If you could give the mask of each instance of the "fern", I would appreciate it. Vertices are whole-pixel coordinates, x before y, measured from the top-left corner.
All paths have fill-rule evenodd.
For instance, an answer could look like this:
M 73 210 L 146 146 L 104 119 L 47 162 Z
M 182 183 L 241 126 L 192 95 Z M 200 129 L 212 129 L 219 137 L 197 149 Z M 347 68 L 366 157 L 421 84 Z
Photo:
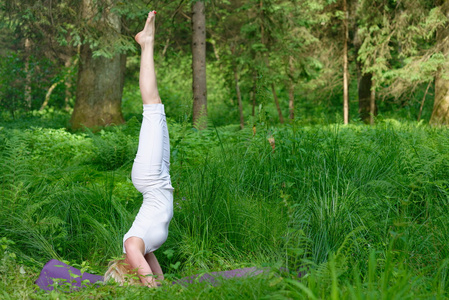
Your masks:
M 92 162 L 100 170 L 114 170 L 131 164 L 135 156 L 137 148 L 137 138 L 124 134 L 120 129 L 116 128 L 112 132 L 102 130 L 99 135 L 93 134 L 92 132 L 88 131 L 93 143 L 94 148 Z

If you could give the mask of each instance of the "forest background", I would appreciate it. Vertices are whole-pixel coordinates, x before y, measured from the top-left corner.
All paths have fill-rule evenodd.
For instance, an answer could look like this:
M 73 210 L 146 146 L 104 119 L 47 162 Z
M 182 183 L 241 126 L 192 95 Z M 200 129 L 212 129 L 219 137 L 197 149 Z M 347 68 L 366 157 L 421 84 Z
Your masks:
M 293 273 L 230 284 L 216 290 L 201 285 L 190 289 L 166 288 L 187 298 L 203 293 L 246 293 L 250 296 L 360 298 L 369 297 L 435 297 L 447 295 L 448 168 L 449 76 L 449 3 L 445 1 L 314 0 L 310 1 L 117 1 L 113 0 L 21 1 L 0 1 L 0 89 L 1 187 L 2 285 L 5 295 L 19 296 L 18 286 L 25 286 L 20 297 L 31 297 L 32 278 L 48 258 L 65 259 L 92 272 L 101 273 L 110 258 L 120 253 L 120 239 L 140 205 L 128 176 L 136 146 L 142 110 L 138 85 L 139 55 L 133 36 L 140 30 L 149 10 L 157 9 L 155 57 L 159 89 L 169 117 L 177 218 L 171 223 L 171 236 L 160 252 L 162 267 L 174 276 L 253 265 L 308 271 L 307 278 L 299 282 Z M 110 289 L 86 290 L 92 294 L 134 297 L 143 291 Z

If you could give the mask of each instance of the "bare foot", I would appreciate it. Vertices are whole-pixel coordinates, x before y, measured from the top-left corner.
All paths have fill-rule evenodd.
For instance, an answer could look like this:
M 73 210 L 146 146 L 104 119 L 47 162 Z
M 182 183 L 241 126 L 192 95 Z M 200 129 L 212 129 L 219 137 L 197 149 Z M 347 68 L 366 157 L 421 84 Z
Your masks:
M 153 11 L 149 12 L 148 17 L 146 21 L 144 29 L 135 36 L 135 40 L 143 47 L 144 45 L 149 43 L 153 45 L 154 39 L 155 29 L 154 18 L 155 20 L 156 11 Z

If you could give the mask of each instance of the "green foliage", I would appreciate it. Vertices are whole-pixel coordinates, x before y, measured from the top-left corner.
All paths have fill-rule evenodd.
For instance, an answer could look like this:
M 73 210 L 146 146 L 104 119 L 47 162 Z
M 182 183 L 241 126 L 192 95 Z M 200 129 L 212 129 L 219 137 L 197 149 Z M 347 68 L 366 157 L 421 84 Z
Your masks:
M 90 45 L 94 56 L 111 57 L 118 53 L 128 55 L 125 91 L 123 95 L 123 109 L 126 120 L 140 114 L 137 80 L 139 68 L 138 50 L 132 37 L 141 29 L 149 8 L 158 10 L 155 50 L 159 89 L 167 105 L 167 113 L 180 123 L 190 119 L 192 107 L 191 83 L 190 24 L 189 17 L 191 6 L 189 1 L 153 2 L 94 1 L 90 17 L 83 15 L 82 2 L 67 0 L 55 3 L 46 0 L 34 1 L 9 1 L 0 7 L 0 13 L 3 18 L 0 24 L 0 106 L 2 118 L 6 111 L 16 118 L 26 111 L 40 108 L 50 87 L 57 84 L 51 94 L 49 107 L 70 110 L 74 99 L 76 67 L 67 64 L 76 61 L 78 45 Z M 235 123 L 239 120 L 234 73 L 236 71 L 242 96 L 244 120 L 252 118 L 253 109 L 262 103 L 269 114 L 272 125 L 279 121 L 271 92 L 271 83 L 275 85 L 283 115 L 289 113 L 289 92 L 292 87 L 295 103 L 295 118 L 306 124 L 322 124 L 337 121 L 341 110 L 342 94 L 341 52 L 342 48 L 342 0 L 284 1 L 206 1 L 207 37 L 208 111 L 210 123 L 220 126 Z M 348 1 L 350 28 L 349 60 L 351 73 L 350 94 L 351 116 L 356 122 L 358 106 L 356 62 L 360 63 L 363 72 L 373 75 L 378 107 L 383 116 L 410 120 L 422 116 L 426 121 L 432 112 L 430 99 L 436 94 L 433 82 L 438 71 L 446 67 L 444 40 L 436 36 L 443 36 L 448 24 L 445 15 L 445 7 L 434 1 L 389 2 L 374 0 Z M 111 29 L 112 22 L 102 22 L 120 17 L 121 29 Z M 24 47 L 28 41 L 32 47 Z
M 389 97 L 393 96 L 401 101 L 414 92 L 417 86 L 433 82 L 439 70 L 444 70 L 446 66 L 444 43 L 441 39 L 435 38 L 438 34 L 442 35 L 447 25 L 447 19 L 444 15 L 444 5 L 438 6 L 435 1 L 417 1 L 400 3 L 371 0 L 362 0 L 357 7 L 358 23 L 359 29 L 357 33 L 361 44 L 357 59 L 363 66 L 363 72 L 372 74 L 377 89 Z
M 180 123 L 191 121 L 192 109 L 191 66 L 191 56 L 185 56 L 169 57 L 161 57 L 156 54 L 156 65 L 158 81 L 158 88 L 160 96 L 164 104 L 166 113 L 169 118 Z M 225 125 L 238 120 L 238 114 L 236 101 L 231 99 L 233 90 L 231 90 L 224 74 L 220 68 L 220 62 L 210 62 L 207 67 L 208 93 L 208 115 L 213 125 L 218 126 Z M 134 70 L 138 70 L 140 61 L 137 56 L 128 57 L 128 66 L 130 70 L 130 76 L 125 84 L 122 102 L 122 108 L 125 119 L 129 119 L 133 117 L 141 119 L 142 109 L 142 102 L 138 85 L 138 78 L 132 76 Z M 249 115 L 250 106 L 244 111 Z
M 137 144 L 135 138 L 126 134 L 120 129 L 116 127 L 111 127 L 110 131 L 101 130 L 98 135 L 90 133 L 93 143 L 93 152 L 94 154 L 91 161 L 94 165 L 98 166 L 99 170 L 114 170 L 125 165 L 132 163 L 137 149 Z
M 13 119 L 19 117 L 21 112 L 33 110 L 40 108 L 45 99 L 47 91 L 53 83 L 61 80 L 61 77 L 66 77 L 67 69 L 62 69 L 61 74 L 57 74 L 59 68 L 46 58 L 39 58 L 32 55 L 27 57 L 25 55 L 12 52 L 0 56 L 0 111 L 8 111 Z M 59 108 L 63 108 L 65 95 L 61 94 L 63 91 L 56 89 L 53 98 L 58 98 L 53 105 Z M 72 79 L 67 77 L 67 80 Z
M 23 84 L 24 80 L 23 67 L 23 61 L 21 61 L 17 54 L 12 53 L 8 53 L 0 58 L 0 106 L 4 109 L 8 111 L 13 115 L 16 110 L 24 107 L 24 92 L 25 92 Z
M 269 127 L 262 118 L 256 124 L 255 135 L 251 129 L 239 130 L 237 126 L 220 127 L 199 131 L 190 128 L 187 124 L 169 123 L 172 154 L 172 181 L 175 188 L 174 213 L 168 240 L 156 253 L 169 280 L 192 274 L 250 266 L 268 266 L 273 272 L 260 277 L 227 281 L 215 288 L 201 283 L 186 287 L 167 285 L 158 290 L 149 291 L 137 287 L 119 288 L 113 285 L 85 289 L 69 296 L 124 297 L 191 298 L 200 293 L 212 297 L 225 293 L 227 299 L 239 294 L 247 297 L 363 299 L 368 298 L 406 299 L 447 296 L 449 210 L 448 160 L 449 132 L 444 129 L 434 129 L 421 125 L 385 120 L 373 127 L 359 125 L 343 126 L 335 125 Z M 36 127 L 28 129 L 13 126 L 0 128 L 0 222 L 1 272 L 0 289 L 6 298 L 18 296 L 44 298 L 49 294 L 34 293 L 32 282 L 43 263 L 50 258 L 65 259 L 71 264 L 99 274 L 104 272 L 108 260 L 121 254 L 122 240 L 141 204 L 141 196 L 134 188 L 129 177 L 140 125 L 138 119 L 132 119 L 126 126 L 107 128 L 98 133 L 70 133 L 65 130 Z M 50 294 L 64 298 L 63 290 Z M 299 271 L 306 275 L 300 280 L 296 279 Z

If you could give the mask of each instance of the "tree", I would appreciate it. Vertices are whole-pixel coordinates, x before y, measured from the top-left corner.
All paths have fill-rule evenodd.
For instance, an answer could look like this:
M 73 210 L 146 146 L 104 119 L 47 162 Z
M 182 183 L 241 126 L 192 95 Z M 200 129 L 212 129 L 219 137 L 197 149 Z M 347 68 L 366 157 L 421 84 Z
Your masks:
M 235 51 L 238 57 L 231 57 L 232 64 L 238 63 L 245 66 L 250 77 L 247 81 L 251 82 L 252 89 L 250 98 L 252 103 L 252 115 L 254 115 L 257 98 L 260 90 L 271 90 L 280 121 L 283 124 L 283 116 L 276 90 L 275 82 L 279 80 L 278 76 L 273 76 L 280 70 L 272 71 L 270 58 L 278 58 L 276 51 L 272 49 L 273 41 L 273 31 L 277 24 L 273 21 L 277 18 L 273 15 L 274 11 L 273 7 L 277 5 L 276 1 L 258 0 L 246 1 L 234 1 L 238 6 L 237 12 L 241 15 L 234 15 L 233 25 L 224 25 L 233 28 L 227 31 L 235 34 L 227 38 L 234 44 L 239 45 L 239 51 Z
M 93 47 L 93 43 L 85 43 L 81 45 L 75 105 L 70 122 L 73 129 L 80 129 L 82 126 L 93 127 L 124 123 L 124 121 L 121 111 L 121 99 L 123 86 L 124 62 L 124 57 L 115 51 L 106 56 L 94 56 Z M 121 22 L 119 16 L 112 11 L 112 3 L 110 0 L 106 1 L 105 6 L 100 13 L 93 0 L 83 0 L 81 7 L 81 16 L 86 22 L 89 29 L 99 28 L 103 29 L 102 35 L 111 36 L 115 34 L 120 34 L 121 28 Z
M 350 60 L 351 46 L 350 40 L 351 34 L 351 22 L 353 21 L 352 10 L 355 0 L 322 0 L 306 1 L 298 1 L 301 5 L 301 10 L 309 13 L 303 13 L 301 32 L 307 31 L 310 37 L 304 39 L 307 43 L 305 49 L 310 49 L 309 54 L 304 50 L 305 61 L 309 63 L 305 73 L 306 82 L 301 83 L 302 87 L 308 90 L 311 97 L 317 100 L 317 104 L 327 100 L 328 104 L 335 105 L 338 100 L 339 111 L 343 113 L 343 120 L 346 125 L 349 121 L 349 109 L 350 107 L 349 88 L 351 80 L 350 74 L 352 61 Z M 296 28 L 301 27 L 297 25 Z
M 253 0 L 242 7 L 242 11 L 248 16 L 243 26 L 241 36 L 245 40 L 241 42 L 246 50 L 241 52 L 248 62 L 250 81 L 254 82 L 252 95 L 253 113 L 255 106 L 255 96 L 257 88 L 271 91 L 280 123 L 284 122 L 282 98 L 278 96 L 278 92 L 288 92 L 289 119 L 293 119 L 295 108 L 295 90 L 299 82 L 306 82 L 316 76 L 319 63 L 315 56 L 316 52 L 314 51 L 318 41 L 309 28 L 318 22 L 314 3 L 303 1 L 286 1 L 282 0 L 276 1 Z
M 439 27 L 436 34 L 436 42 L 440 49 L 440 53 L 443 57 L 444 61 L 438 69 L 435 78 L 435 99 L 432 114 L 430 120 L 430 124 L 435 125 L 449 125 L 449 53 L 449 21 Z M 449 2 L 444 1 L 440 8 L 442 15 L 449 19 Z
M 240 128 L 243 129 L 244 127 L 244 122 L 243 107 L 242 100 L 239 83 L 238 72 L 237 65 L 235 65 L 234 68 L 234 72 L 235 86 L 238 103 L 239 110 L 240 124 Z
M 203 1 L 197 1 L 192 4 L 192 74 L 193 78 L 192 82 L 193 96 L 193 124 L 200 129 L 205 129 L 207 126 L 207 94 L 206 71 L 206 29 L 205 6 Z
M 353 42 L 355 53 L 355 58 L 357 73 L 357 82 L 359 111 L 359 116 L 362 121 L 367 124 L 374 124 L 374 118 L 377 114 L 377 108 L 375 96 L 375 86 L 373 83 L 373 76 L 371 72 L 368 72 L 364 69 L 363 60 L 358 53 L 365 38 L 367 38 L 366 34 L 373 34 L 373 26 L 374 26 L 381 22 L 385 15 L 382 10 L 381 4 L 375 3 L 368 1 L 357 1 L 353 10 L 356 17 L 354 28 L 354 37 Z
M 344 35 L 343 42 L 343 116 L 344 124 L 349 124 L 349 80 L 348 53 L 349 31 L 349 16 L 347 4 L 347 0 L 343 0 L 343 31 Z
M 143 7 L 139 0 L 128 5 L 115 6 L 116 0 L 85 0 L 81 1 L 73 0 L 67 0 L 56 2 L 49 0 L 30 1 L 32 0 L 19 1 L 11 0 L 7 4 L 3 13 L 8 16 L 10 23 L 22 40 L 31 42 L 34 56 L 46 56 L 56 65 L 61 65 L 61 69 L 68 68 L 79 48 L 79 71 L 75 106 L 71 121 L 72 127 L 76 129 L 82 126 L 102 126 L 113 123 L 117 124 L 123 122 L 120 105 L 123 73 L 124 69 L 124 58 L 120 54 L 134 49 L 132 38 L 124 37 L 121 33 L 121 17 L 118 13 L 129 13 L 132 7 Z M 60 79 L 56 79 L 46 87 L 50 93 Z M 29 97 L 30 89 L 25 86 L 25 99 Z M 25 63 L 25 71 L 31 68 L 31 64 Z M 33 107 L 40 107 L 44 102 L 44 95 L 41 102 Z M 64 80 L 69 80 L 67 75 Z M 29 80 L 24 80 L 27 85 Z
M 269 16 L 272 11 L 273 11 L 273 7 L 276 3 L 269 1 L 260 0 L 259 4 L 260 26 L 260 43 L 267 51 L 262 51 L 261 54 L 268 72 L 269 77 L 271 78 L 270 83 L 272 93 L 279 119 L 280 123 L 283 124 L 284 120 L 278 97 L 276 91 L 275 82 L 275 78 L 270 73 L 271 65 L 270 54 L 274 54 L 272 51 L 273 39 L 273 33 L 275 26 L 269 26 L 274 22 Z
M 430 120 L 430 124 L 437 125 L 447 124 L 449 117 L 449 103 L 447 91 L 449 85 L 446 81 L 446 75 L 448 71 L 448 5 L 448 1 L 432 1 L 426 0 L 387 2 L 380 0 L 362 0 L 362 5 L 366 11 L 371 9 L 371 20 L 365 22 L 360 34 L 364 35 L 362 44 L 359 51 L 359 59 L 363 66 L 363 72 L 373 76 L 373 90 L 377 87 L 388 86 L 382 90 L 384 94 L 400 100 L 402 106 L 406 105 L 407 97 L 417 89 L 425 90 L 425 95 L 421 103 L 418 118 L 420 118 L 423 105 L 429 88 L 434 82 L 435 94 L 434 108 Z
M 296 1 L 284 1 L 280 3 L 282 9 L 277 10 L 278 14 L 275 19 L 278 21 L 278 30 L 276 30 L 275 52 L 279 54 L 280 58 L 280 63 L 283 68 L 283 80 L 289 96 L 289 117 L 292 121 L 295 116 L 295 91 L 298 84 L 303 88 L 307 85 L 309 81 L 315 79 L 319 74 L 321 66 L 318 58 L 319 54 L 318 50 L 321 46 L 315 34 L 312 29 L 317 23 L 321 23 L 322 19 L 318 14 L 316 3 Z M 301 93 L 305 93 L 302 89 Z
M 9 108 L 32 110 L 40 107 L 44 100 L 47 89 L 54 85 L 54 80 L 66 72 L 65 64 L 71 61 L 76 52 L 76 48 L 67 44 L 63 45 L 59 43 L 64 35 L 64 42 L 71 38 L 62 34 L 68 21 L 73 19 L 73 10 L 77 4 L 69 0 L 56 4 L 51 1 L 16 1 L 10 0 L 0 7 L 1 26 L 6 33 L 2 34 L 0 43 L 2 59 L 10 59 L 3 56 L 13 56 L 22 61 L 23 70 L 18 71 L 19 64 L 15 64 L 15 73 L 23 75 L 23 79 L 15 78 L 19 82 L 13 83 L 15 87 L 14 92 L 8 88 L 9 92 L 4 96 L 14 99 L 12 108 L 8 103 Z M 5 102 L 10 102 L 8 98 Z M 24 91 L 19 93 L 20 89 Z
M 237 99 L 238 105 L 240 124 L 240 128 L 243 129 L 244 127 L 244 123 L 243 106 L 241 93 L 240 89 L 239 78 L 238 59 L 236 59 L 237 54 L 236 51 L 236 47 L 239 47 L 232 43 L 232 45 L 230 44 L 231 59 L 232 61 L 231 63 L 233 71 L 235 86 L 236 95 Z

